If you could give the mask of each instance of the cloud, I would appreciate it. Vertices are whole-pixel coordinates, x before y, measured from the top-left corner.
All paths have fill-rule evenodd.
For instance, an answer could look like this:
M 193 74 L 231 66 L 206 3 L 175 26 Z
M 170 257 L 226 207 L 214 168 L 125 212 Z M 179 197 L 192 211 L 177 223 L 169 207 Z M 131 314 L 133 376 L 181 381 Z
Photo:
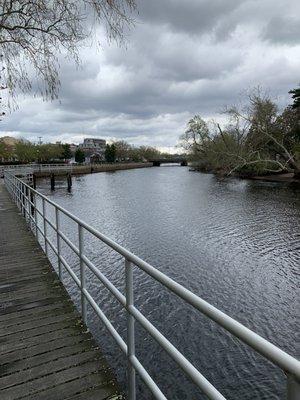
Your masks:
M 197 113 L 206 118 L 218 118 L 218 112 L 224 105 L 234 103 L 244 90 L 259 85 L 268 88 L 282 106 L 289 102 L 288 91 L 299 83 L 300 58 L 299 27 L 300 3 L 296 0 L 290 0 L 287 8 L 285 0 L 271 1 L 246 0 L 242 2 L 231 0 L 187 0 L 138 1 L 137 26 L 129 32 L 127 46 L 109 45 L 102 40 L 100 49 L 94 44 L 83 47 L 80 52 L 82 62 L 79 68 L 60 55 L 62 85 L 59 100 L 47 104 L 38 98 L 27 96 L 20 98 L 19 109 L 1 121 L 1 134 L 19 135 L 35 141 L 38 136 L 43 136 L 44 141 L 64 140 L 70 142 L 80 142 L 85 135 L 126 140 L 134 144 L 148 144 L 163 147 L 173 147 L 190 117 Z M 99 38 L 103 38 L 103 31 L 100 27 L 95 34 Z
M 282 16 L 276 16 L 271 19 L 268 24 L 263 34 L 263 38 L 272 42 L 280 44 L 285 44 L 289 45 L 300 44 L 300 8 L 298 16 L 294 16 L 290 17 L 284 15 Z

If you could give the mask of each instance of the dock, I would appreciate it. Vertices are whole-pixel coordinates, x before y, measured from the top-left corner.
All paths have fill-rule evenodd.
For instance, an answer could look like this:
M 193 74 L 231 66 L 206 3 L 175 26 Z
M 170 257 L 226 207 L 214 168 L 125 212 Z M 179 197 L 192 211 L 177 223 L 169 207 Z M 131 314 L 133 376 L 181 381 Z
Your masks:
M 66 399 L 79 400 L 115 400 L 124 399 L 113 373 L 96 343 L 84 324 L 69 295 L 56 274 L 16 206 L 12 201 L 3 183 L 0 182 L 0 400 L 24 399 L 29 400 L 62 400 Z

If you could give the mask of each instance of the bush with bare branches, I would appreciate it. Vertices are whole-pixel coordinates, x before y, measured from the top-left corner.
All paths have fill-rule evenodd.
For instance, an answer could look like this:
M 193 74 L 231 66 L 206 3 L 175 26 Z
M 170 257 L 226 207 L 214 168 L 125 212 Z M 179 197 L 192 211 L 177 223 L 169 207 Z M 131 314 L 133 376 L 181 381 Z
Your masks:
M 289 106 L 280 114 L 277 106 L 269 96 L 256 89 L 248 95 L 247 105 L 226 107 L 223 112 L 228 118 L 228 125 L 224 130 L 215 122 L 213 130 L 209 130 L 207 124 L 198 115 L 189 121 L 186 132 L 181 138 L 181 146 L 189 152 L 192 159 L 196 160 L 203 169 L 217 171 L 230 175 L 235 173 L 249 175 L 293 171 L 297 177 L 300 173 L 300 109 Z

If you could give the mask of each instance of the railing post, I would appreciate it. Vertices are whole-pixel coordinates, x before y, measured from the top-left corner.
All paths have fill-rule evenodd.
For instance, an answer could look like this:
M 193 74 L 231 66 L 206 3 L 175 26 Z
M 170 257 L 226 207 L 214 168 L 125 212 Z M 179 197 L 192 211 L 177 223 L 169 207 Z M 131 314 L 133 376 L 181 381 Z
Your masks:
M 128 308 L 129 306 L 133 305 L 134 300 L 133 297 L 133 266 L 129 260 L 125 259 L 125 270 L 126 292 L 126 297 L 127 319 L 127 357 L 128 361 L 127 368 L 128 377 L 127 375 L 128 383 L 128 400 L 136 400 L 136 383 L 135 370 L 133 366 L 130 361 L 130 357 L 135 355 L 135 338 L 134 317 L 129 313 Z
M 42 198 L 42 202 L 43 216 L 43 221 L 44 235 L 44 239 L 45 251 L 47 258 L 48 256 L 48 249 L 47 236 L 47 232 L 46 219 L 46 213 L 45 200 L 46 199 Z
M 34 207 L 34 195 L 31 187 L 30 190 L 30 208 L 31 216 L 34 217 L 35 210 Z
M 60 224 L 59 211 L 57 207 L 55 207 L 56 226 L 57 245 L 57 250 L 58 264 L 59 278 L 61 282 L 62 280 L 62 272 L 60 255 L 61 251 L 61 242 L 59 232 L 60 228 Z
M 19 183 L 19 207 L 21 214 L 22 212 L 22 185 L 20 181 Z
M 11 181 L 8 177 L 9 176 L 5 177 L 5 181 L 7 180 L 9 182 L 9 186 L 13 185 L 12 186 L 13 198 L 15 203 L 17 203 L 16 190 L 15 182 L 13 178 Z
M 14 179 L 10 179 L 9 175 L 5 176 L 5 182 L 8 182 L 9 185 L 12 185 L 13 195 L 14 201 L 17 205 L 16 187 Z
M 25 218 L 26 217 L 25 206 L 25 194 L 24 196 L 25 190 L 24 191 L 25 187 L 23 184 L 24 183 L 21 183 L 22 201 L 21 200 L 22 206 L 21 205 L 22 214 Z
M 19 206 L 18 203 L 18 188 L 16 179 L 14 176 L 13 180 L 13 184 L 15 189 L 15 200 L 17 207 Z
M 287 400 L 300 400 L 300 382 L 296 380 L 297 379 L 293 376 L 289 374 L 288 373 L 287 380 Z
M 17 182 L 15 177 L 16 190 L 17 196 L 17 206 L 20 211 L 20 185 L 18 181 Z
M 25 218 L 27 221 L 28 217 L 30 221 L 30 217 L 29 200 L 29 192 L 28 187 L 24 185 L 25 193 Z
M 19 209 L 19 197 L 18 182 L 16 180 L 15 176 L 14 178 L 14 182 L 16 193 L 16 204 Z
M 83 288 L 84 290 L 86 286 L 85 271 L 85 265 L 82 258 L 84 247 L 83 228 L 79 223 L 78 226 L 78 236 L 79 248 L 80 268 L 80 273 L 81 293 L 81 306 L 83 322 L 87 325 L 87 307 L 86 298 L 83 292 Z
M 34 213 L 35 223 L 35 235 L 37 239 L 37 241 L 39 241 L 39 237 L 38 232 L 39 234 L 38 225 L 38 220 L 37 203 L 37 196 L 34 192 L 34 209 L 35 215 Z

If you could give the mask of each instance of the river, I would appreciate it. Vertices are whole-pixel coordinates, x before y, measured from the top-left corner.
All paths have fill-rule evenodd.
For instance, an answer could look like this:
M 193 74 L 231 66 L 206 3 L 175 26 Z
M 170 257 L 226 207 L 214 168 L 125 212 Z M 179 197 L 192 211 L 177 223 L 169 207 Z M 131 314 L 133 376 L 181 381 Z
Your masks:
M 296 356 L 296 330 L 297 315 L 296 292 L 299 275 L 300 253 L 300 190 L 283 184 L 218 178 L 213 175 L 190 172 L 187 167 L 161 166 L 161 167 L 85 175 L 74 177 L 72 193 L 66 192 L 66 182 L 58 180 L 56 190 L 51 193 L 48 179 L 39 180 L 38 189 L 55 201 L 198 295 L 292 355 Z M 134 290 L 136 306 L 204 375 L 228 400 L 285 399 L 285 376 L 281 371 L 157 283 L 135 267 L 134 276 Z M 168 398 L 175 400 L 206 398 L 184 375 L 176 365 L 140 326 L 136 324 L 137 356 Z M 86 235 L 86 253 L 93 262 L 118 288 L 124 292 L 124 266 L 121 257 L 104 245 Z M 125 385 L 124 371 L 126 363 L 120 350 L 93 312 L 89 309 L 89 326 L 115 369 L 120 382 Z M 125 340 L 126 321 L 124 312 L 106 289 L 89 274 L 88 288 Z M 76 303 L 80 304 L 78 291 L 65 271 L 64 281 Z M 77 236 L 76 225 L 63 220 L 63 229 L 74 241 Z M 64 245 L 65 256 L 78 274 L 78 260 Z M 139 379 L 138 399 L 152 399 L 151 395 Z

